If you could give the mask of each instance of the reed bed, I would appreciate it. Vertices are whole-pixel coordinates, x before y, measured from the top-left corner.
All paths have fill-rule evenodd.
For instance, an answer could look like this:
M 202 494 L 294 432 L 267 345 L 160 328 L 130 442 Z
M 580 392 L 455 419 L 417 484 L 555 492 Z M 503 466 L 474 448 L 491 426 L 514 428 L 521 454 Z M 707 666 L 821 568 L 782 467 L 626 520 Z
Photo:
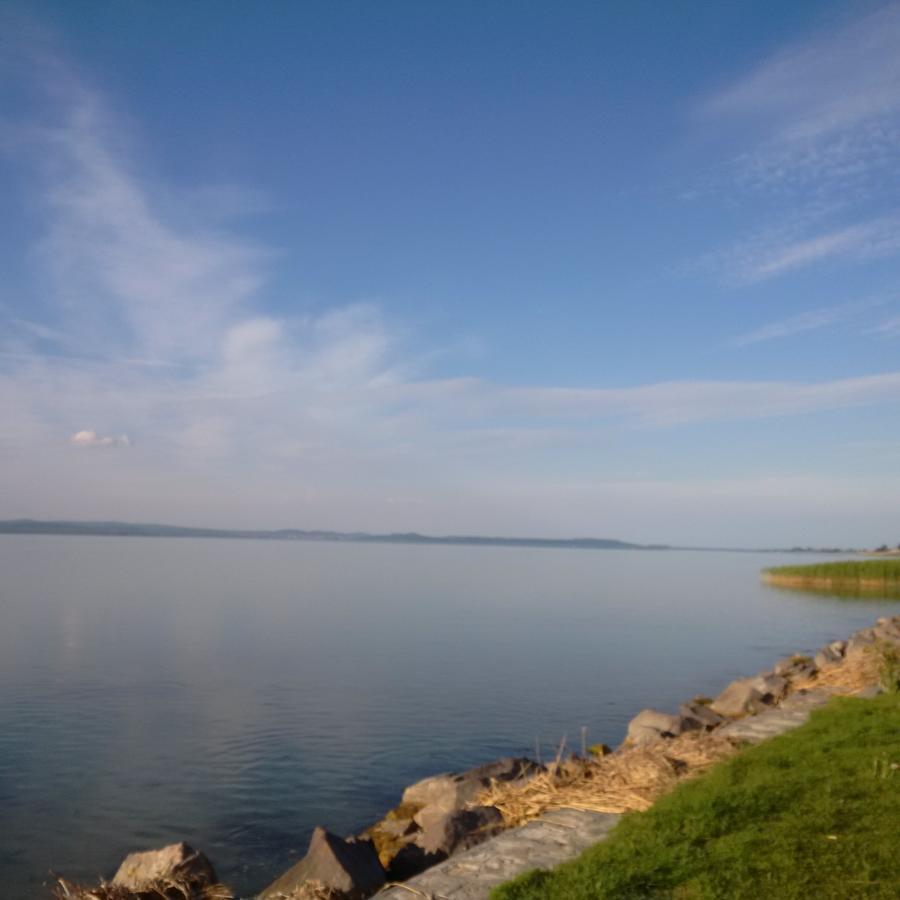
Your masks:
M 825 587 L 842 585 L 868 587 L 900 587 L 900 558 L 843 561 L 805 565 L 784 566 L 767 569 L 764 573 L 766 580 L 782 584 L 800 586 L 804 585 Z
M 739 743 L 715 733 L 690 732 L 678 737 L 623 749 L 598 759 L 572 758 L 551 763 L 547 770 L 524 783 L 494 782 L 474 800 L 477 804 L 497 806 L 509 828 L 521 825 L 555 809 L 571 808 L 606 813 L 644 811 L 681 781 L 702 773 L 716 763 L 733 755 L 741 748 Z M 815 675 L 792 683 L 790 692 L 823 687 L 836 695 L 852 695 L 879 682 L 879 658 L 873 647 L 873 652 L 856 653 L 838 663 L 824 667 Z
M 676 738 L 624 749 L 596 760 L 588 760 L 575 757 L 555 764 L 525 783 L 494 782 L 475 799 L 477 804 L 497 806 L 509 827 L 520 825 L 555 809 L 570 808 L 609 813 L 647 810 L 658 797 L 672 789 L 678 782 L 701 772 L 738 751 L 737 744 L 726 738 L 710 734 L 689 733 Z
M 879 683 L 879 656 L 876 645 L 872 645 L 866 652 L 854 653 L 838 662 L 821 667 L 816 674 L 805 679 L 796 681 L 792 686 L 791 692 L 803 689 L 826 688 L 839 695 L 851 695 Z

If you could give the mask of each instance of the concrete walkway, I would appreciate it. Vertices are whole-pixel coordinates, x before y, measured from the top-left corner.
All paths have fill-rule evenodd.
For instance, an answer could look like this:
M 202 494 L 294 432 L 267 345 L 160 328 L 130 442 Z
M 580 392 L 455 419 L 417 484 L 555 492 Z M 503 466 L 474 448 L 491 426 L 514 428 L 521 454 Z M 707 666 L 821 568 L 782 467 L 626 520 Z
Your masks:
M 536 868 L 550 868 L 577 856 L 590 846 L 604 839 L 619 819 L 619 815 L 566 809 L 551 812 L 523 826 L 509 830 L 472 849 L 456 855 L 399 886 L 388 887 L 377 895 L 379 899 L 408 900 L 416 896 L 437 900 L 485 900 L 493 888 L 523 872 Z
M 784 733 L 805 723 L 808 719 L 812 710 L 824 706 L 833 694 L 828 689 L 817 689 L 790 695 L 779 705 L 756 715 L 736 720 L 722 726 L 716 730 L 716 734 L 755 744 L 767 739 Z
M 472 849 L 456 855 L 399 886 L 387 887 L 376 896 L 393 900 L 410 900 L 415 897 L 431 900 L 486 900 L 494 887 L 534 868 L 548 869 L 578 856 L 588 847 L 605 839 L 621 816 L 568 809 L 551 811 L 524 826 L 509 830 Z M 819 689 L 792 695 L 780 704 L 757 715 L 734 721 L 720 727 L 716 733 L 754 744 L 796 728 L 807 721 L 812 710 L 825 705 L 831 697 L 831 692 Z

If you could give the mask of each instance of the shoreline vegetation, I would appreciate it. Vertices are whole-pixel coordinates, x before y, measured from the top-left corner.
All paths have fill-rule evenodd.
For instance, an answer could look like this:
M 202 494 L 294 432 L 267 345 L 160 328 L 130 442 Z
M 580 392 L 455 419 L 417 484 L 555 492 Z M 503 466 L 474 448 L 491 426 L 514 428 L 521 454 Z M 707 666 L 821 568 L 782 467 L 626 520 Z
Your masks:
M 527 875 L 499 889 L 495 900 L 524 900 L 533 897 L 644 896 L 656 878 L 677 878 L 678 897 L 718 897 L 710 880 L 720 870 L 745 879 L 737 896 L 757 896 L 770 872 L 759 856 L 770 851 L 767 814 L 754 783 L 784 785 L 779 807 L 797 848 L 812 875 L 824 866 L 877 887 L 865 896 L 895 896 L 880 890 L 897 886 L 895 853 L 883 854 L 884 829 L 879 823 L 887 789 L 895 789 L 900 742 L 889 724 L 900 717 L 900 615 L 822 647 L 814 658 L 798 654 L 780 660 L 771 670 L 730 683 L 716 698 L 695 697 L 674 714 L 645 709 L 630 721 L 625 741 L 615 751 L 601 744 L 570 754 L 562 742 L 553 762 L 506 758 L 468 771 L 431 776 L 406 788 L 398 805 L 372 826 L 345 839 L 316 827 L 307 854 L 257 895 L 262 900 L 363 900 L 394 884 L 415 895 L 415 876 L 507 830 L 556 810 L 573 809 L 626 814 L 608 840 L 561 869 Z M 184 843 L 127 856 L 112 881 L 88 888 L 60 878 L 52 895 L 59 900 L 143 900 L 151 896 L 172 900 L 231 900 L 235 895 L 218 882 L 209 859 Z M 746 726 L 753 730 L 754 717 L 796 708 L 798 704 L 828 704 L 826 712 L 799 729 L 790 767 L 784 763 L 784 743 L 746 752 Z M 592 885 L 592 858 L 619 859 L 619 876 L 633 881 L 645 893 L 570 893 L 573 866 L 588 867 L 575 880 Z M 842 794 L 821 799 L 824 763 L 837 759 L 849 797 L 876 811 L 851 823 L 842 818 L 847 809 Z M 685 803 L 702 828 L 714 831 L 701 853 L 678 824 Z M 789 878 L 793 850 L 780 854 L 779 885 Z M 797 810 L 827 811 L 827 824 L 809 826 L 810 817 L 793 813 Z M 864 706 L 835 697 L 888 695 Z M 730 805 L 737 811 L 723 825 L 718 811 Z M 864 857 L 854 849 L 875 841 L 875 849 Z M 744 868 L 732 872 L 737 854 Z M 865 771 L 859 767 L 859 753 L 865 754 Z
M 764 581 L 769 584 L 791 588 L 810 589 L 819 589 L 837 593 L 844 591 L 851 595 L 865 596 L 880 593 L 895 594 L 900 592 L 900 558 L 879 558 L 875 559 L 844 561 L 795 566 L 785 566 L 766 569 L 762 575 Z
M 834 698 L 826 707 L 812 711 L 809 723 L 724 761 L 702 777 L 680 785 L 646 812 L 624 817 L 609 839 L 589 849 L 580 857 L 556 869 L 530 872 L 494 891 L 490 900 L 634 900 L 649 897 L 750 900 L 762 896 L 793 900 L 810 897 L 896 898 L 900 889 L 900 860 L 896 852 L 897 753 L 900 748 L 900 694 L 886 693 L 873 698 Z

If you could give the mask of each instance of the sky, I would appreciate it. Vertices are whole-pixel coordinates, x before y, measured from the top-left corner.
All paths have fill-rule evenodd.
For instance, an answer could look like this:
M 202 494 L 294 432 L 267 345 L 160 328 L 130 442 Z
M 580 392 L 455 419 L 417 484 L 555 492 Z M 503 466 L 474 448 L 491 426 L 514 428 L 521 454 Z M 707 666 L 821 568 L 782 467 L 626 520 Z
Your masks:
M 869 546 L 900 539 L 900 3 L 501 2 L 202 2 L 0 0 L 0 518 L 109 519 L 217 526 L 616 538 L 641 542 L 747 546 Z

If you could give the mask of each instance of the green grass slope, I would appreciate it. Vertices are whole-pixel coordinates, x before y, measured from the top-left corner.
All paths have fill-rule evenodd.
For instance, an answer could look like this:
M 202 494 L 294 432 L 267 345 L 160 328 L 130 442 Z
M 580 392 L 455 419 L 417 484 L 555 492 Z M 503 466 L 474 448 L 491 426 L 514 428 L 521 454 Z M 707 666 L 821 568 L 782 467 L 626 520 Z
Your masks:
M 886 694 L 870 700 L 840 698 L 814 713 L 809 723 L 792 732 L 741 753 L 695 781 L 685 783 L 646 812 L 626 815 L 607 841 L 592 848 L 576 860 L 549 872 L 533 871 L 495 890 L 491 900 L 647 900 L 652 897 L 679 900 L 767 900 L 900 898 L 900 722 L 900 694 Z

